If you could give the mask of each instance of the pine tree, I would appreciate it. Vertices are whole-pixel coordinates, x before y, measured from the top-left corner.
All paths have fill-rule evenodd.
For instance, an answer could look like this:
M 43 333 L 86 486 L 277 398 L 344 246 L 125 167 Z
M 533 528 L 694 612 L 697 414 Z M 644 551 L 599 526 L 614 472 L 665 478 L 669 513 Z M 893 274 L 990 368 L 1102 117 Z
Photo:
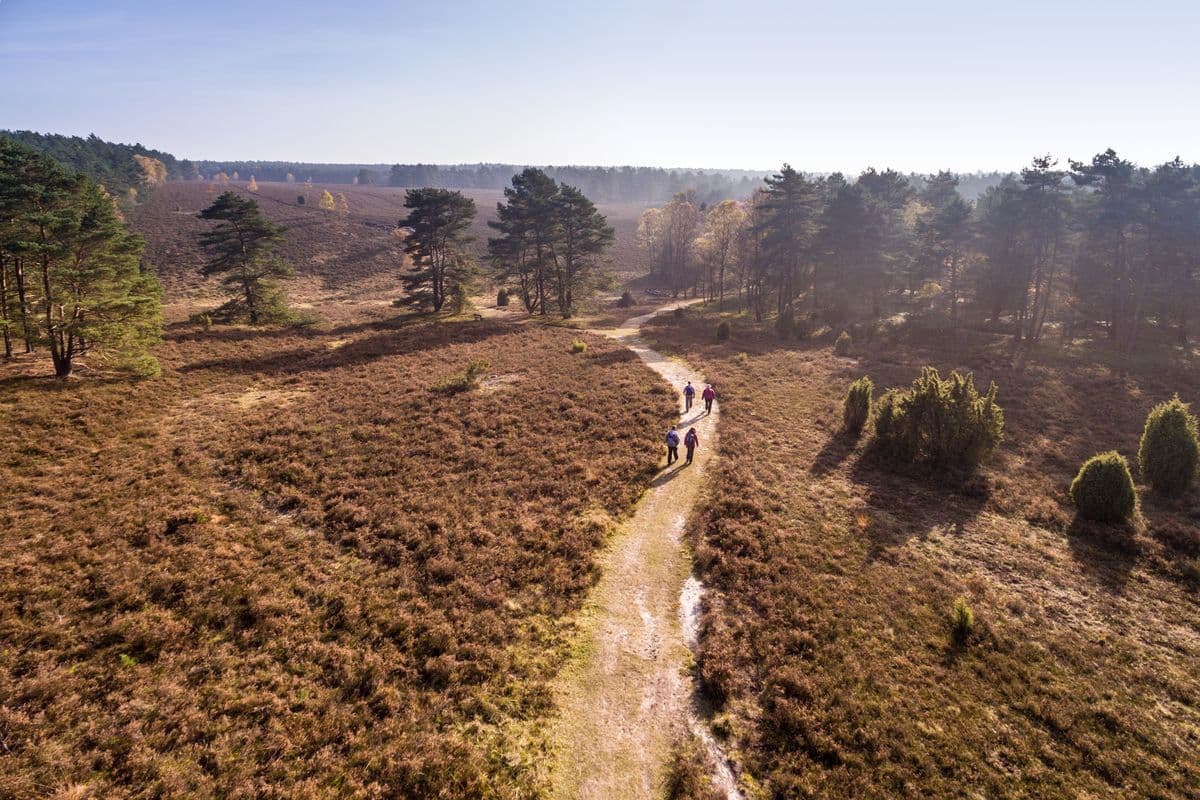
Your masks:
M 563 184 L 555 201 L 559 238 L 556 244 L 555 279 L 560 313 L 564 319 L 572 317 L 577 297 L 591 286 L 588 280 L 597 260 L 614 241 L 615 233 L 593 203 L 577 188 Z
M 412 271 L 403 278 L 412 302 L 419 304 L 429 303 L 435 313 L 440 312 L 454 288 L 468 279 L 473 261 L 468 248 L 473 238 L 467 233 L 476 213 L 475 202 L 454 190 L 423 188 L 407 190 L 404 203 L 410 214 L 399 221 L 399 227 L 408 229 L 404 248 L 412 263 Z
M 225 192 L 200 213 L 200 218 L 219 222 L 215 228 L 200 234 L 200 243 L 212 256 L 202 269 L 203 276 L 223 275 L 222 283 L 233 298 L 219 313 L 229 319 L 236 319 L 244 314 L 252 325 L 282 321 L 287 318 L 286 303 L 275 279 L 289 276 L 293 273 L 276 253 L 284 230 L 263 217 L 256 201 L 242 198 L 232 192 Z
M 497 219 L 488 222 L 488 226 L 499 232 L 499 236 L 488 240 L 489 257 L 496 266 L 501 281 L 515 280 L 527 313 L 548 313 L 547 298 L 553 279 L 555 267 L 555 244 L 560 236 L 557 200 L 559 189 L 558 184 L 542 170 L 527 168 L 512 178 L 511 186 L 504 189 L 505 202 L 497 205 Z
M 157 372 L 157 362 L 146 352 L 161 333 L 161 290 L 155 277 L 141 267 L 144 242 L 126 230 L 112 198 L 88 177 L 70 173 L 49 159 L 6 139 L 0 139 L 0 247 L 6 254 L 3 270 L 12 262 L 21 277 L 18 298 L 21 326 L 28 342 L 43 342 L 49 349 L 57 377 L 71 376 L 76 357 L 86 352 L 97 362 L 147 375 Z

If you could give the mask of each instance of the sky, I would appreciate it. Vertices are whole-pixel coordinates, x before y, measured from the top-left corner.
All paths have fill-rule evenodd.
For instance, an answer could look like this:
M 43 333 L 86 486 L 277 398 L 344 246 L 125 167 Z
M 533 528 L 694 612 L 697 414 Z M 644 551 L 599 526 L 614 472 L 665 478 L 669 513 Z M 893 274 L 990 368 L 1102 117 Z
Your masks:
M 373 163 L 631 164 L 673 167 L 772 169 L 783 163 L 816 172 L 890 166 L 905 171 L 1018 169 L 1037 154 L 1084 159 L 1109 147 L 1144 165 L 1175 157 L 1200 162 L 1200 3 L 1151 0 L 1123 3 L 1008 0 L 937 2 L 840 2 L 508 0 L 504 2 L 319 0 L 268 1 L 0 0 L 0 128 L 84 135 L 144 144 L 184 158 Z

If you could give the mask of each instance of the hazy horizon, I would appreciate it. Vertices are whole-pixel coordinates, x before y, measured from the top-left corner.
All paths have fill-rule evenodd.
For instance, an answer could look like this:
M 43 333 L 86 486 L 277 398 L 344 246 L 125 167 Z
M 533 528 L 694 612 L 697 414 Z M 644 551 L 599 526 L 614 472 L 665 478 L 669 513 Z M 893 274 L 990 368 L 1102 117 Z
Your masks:
M 828 9 L 769 2 L 734 9 L 708 2 L 643 5 L 623 1 L 577 8 L 532 1 L 500 8 L 481 2 L 388 5 L 374 2 L 267 4 L 244 8 L 224 0 L 201 7 L 164 8 L 142 0 L 103 10 L 75 0 L 39 3 L 3 0 L 0 14 L 0 127 L 136 142 L 192 160 L 380 164 L 402 163 L 651 166 L 680 169 L 771 171 L 786 161 L 805 171 L 856 173 L 869 166 L 921 173 L 1013 171 L 1039 153 L 1084 160 L 1109 147 L 1142 164 L 1200 157 L 1200 152 L 1178 152 L 1179 143 L 1200 141 L 1200 110 L 1184 102 L 1200 74 L 1189 40 L 1200 10 L 1177 3 L 1149 1 L 1131 12 L 1114 3 L 1012 3 L 1001 9 L 924 3 L 891 20 L 885 3 L 861 2 Z

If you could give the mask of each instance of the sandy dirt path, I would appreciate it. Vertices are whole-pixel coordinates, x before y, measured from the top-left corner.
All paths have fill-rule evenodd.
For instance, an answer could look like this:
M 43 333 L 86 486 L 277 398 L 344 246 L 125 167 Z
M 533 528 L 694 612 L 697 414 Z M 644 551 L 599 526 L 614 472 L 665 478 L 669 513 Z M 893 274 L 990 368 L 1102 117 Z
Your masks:
M 688 380 L 698 387 L 692 411 L 684 412 L 680 393 L 680 436 L 695 425 L 701 442 L 692 466 L 683 459 L 660 472 L 601 556 L 602 578 L 591 594 L 580 618 L 579 649 L 557 685 L 560 713 L 551 730 L 557 759 L 552 772 L 554 797 L 605 800 L 661 797 L 671 749 L 690 727 L 693 685 L 685 670 L 690 656 L 683 629 L 694 625 L 695 608 L 681 605 L 681 593 L 689 579 L 692 561 L 681 539 L 685 521 L 698 497 L 710 458 L 715 450 L 719 407 L 706 416 L 700 396 L 704 377 L 679 360 L 669 359 L 649 348 L 639 337 L 640 325 L 667 308 L 629 320 L 617 329 L 592 331 L 621 341 L 679 392 Z M 663 438 L 671 420 L 663 420 Z

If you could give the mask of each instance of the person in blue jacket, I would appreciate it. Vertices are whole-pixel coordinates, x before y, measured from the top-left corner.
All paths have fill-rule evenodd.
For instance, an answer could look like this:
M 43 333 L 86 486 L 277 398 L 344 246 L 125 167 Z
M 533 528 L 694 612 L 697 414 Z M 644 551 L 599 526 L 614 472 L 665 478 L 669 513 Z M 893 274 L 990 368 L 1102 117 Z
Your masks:
M 667 465 L 669 466 L 680 457 L 678 451 L 680 442 L 680 438 L 675 426 L 673 424 L 666 435 L 667 453 Z

